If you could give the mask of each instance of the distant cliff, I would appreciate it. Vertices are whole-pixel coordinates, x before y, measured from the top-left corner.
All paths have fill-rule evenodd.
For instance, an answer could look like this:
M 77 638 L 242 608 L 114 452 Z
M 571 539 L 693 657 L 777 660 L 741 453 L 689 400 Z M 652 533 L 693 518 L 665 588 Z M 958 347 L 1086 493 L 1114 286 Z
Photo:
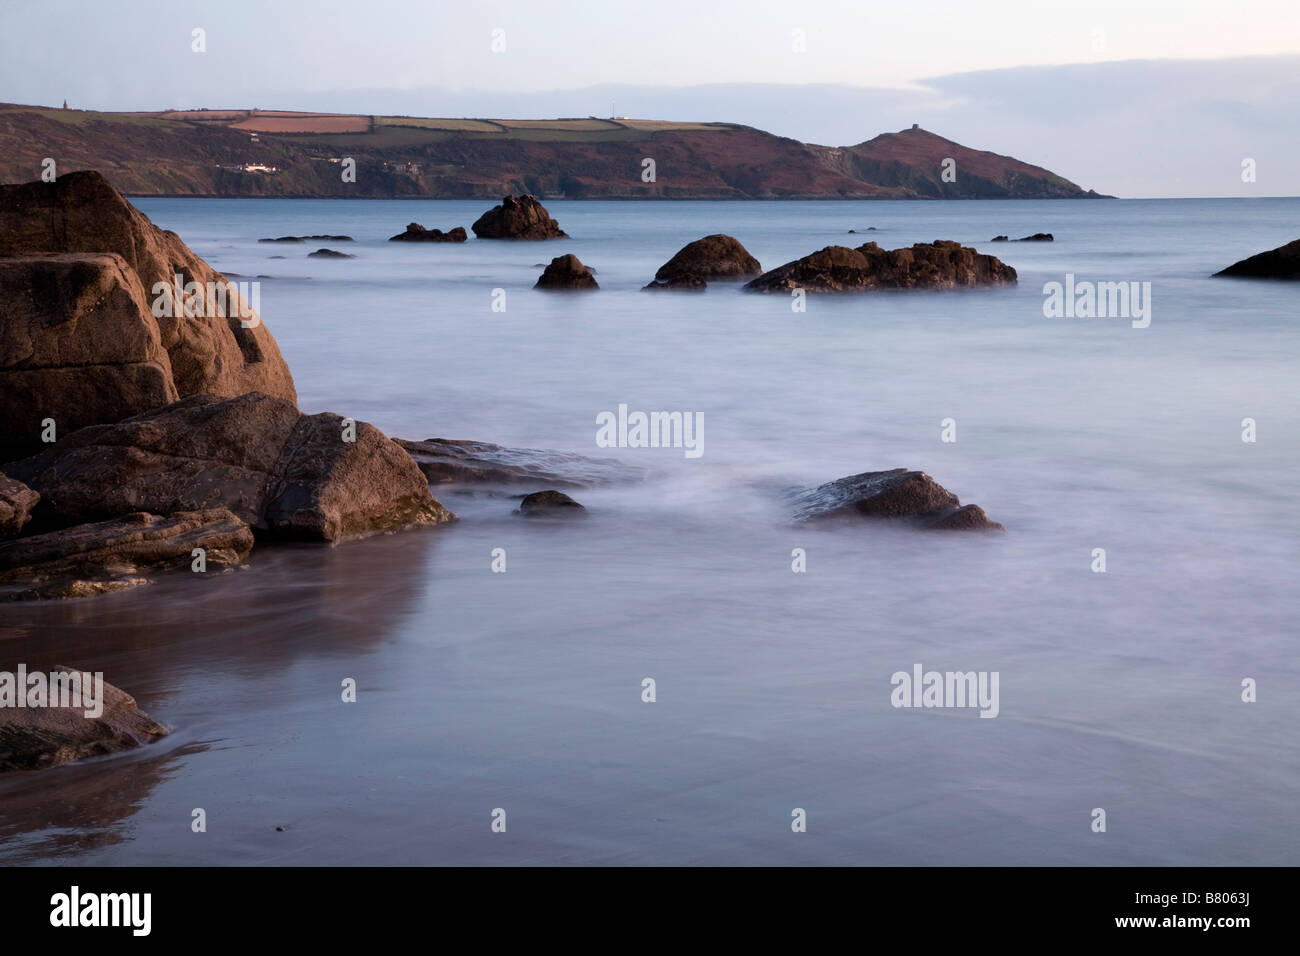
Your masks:
M 0 182 L 25 182 L 40 178 L 44 159 L 54 159 L 58 173 L 97 168 L 124 194 L 180 196 L 494 199 L 509 193 L 530 193 L 546 198 L 623 199 L 870 199 L 1099 198 L 1053 172 L 1008 157 L 970 149 L 919 128 L 884 134 L 854 146 L 835 148 L 806 144 L 740 125 L 594 118 L 526 121 L 397 117 L 246 110 L 202 110 L 155 113 L 110 113 L 0 104 Z

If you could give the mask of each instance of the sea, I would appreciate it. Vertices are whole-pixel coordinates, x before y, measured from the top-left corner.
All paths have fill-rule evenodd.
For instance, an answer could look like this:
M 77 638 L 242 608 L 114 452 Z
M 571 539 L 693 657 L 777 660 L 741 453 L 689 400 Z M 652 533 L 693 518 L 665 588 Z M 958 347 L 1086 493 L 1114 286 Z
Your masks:
M 618 460 L 644 470 L 644 480 L 568 491 L 588 509 L 583 521 L 524 520 L 511 493 L 434 487 L 459 522 L 326 546 L 262 544 L 232 573 L 164 575 L 148 586 L 88 599 L 0 606 L 0 661 L 101 671 L 172 732 L 142 749 L 0 780 L 0 863 L 64 865 L 1295 865 L 1300 862 L 1300 587 L 1300 285 L 1209 277 L 1216 270 L 1300 235 L 1300 199 L 860 202 L 545 202 L 570 239 L 540 242 L 392 243 L 408 222 L 467 229 L 491 202 L 140 198 L 135 205 L 221 271 L 258 282 L 261 314 L 292 370 L 304 412 L 335 411 L 405 439 L 460 438 Z M 1020 277 L 1011 287 L 833 296 L 754 295 L 722 282 L 699 294 L 642 292 L 658 268 L 686 243 L 716 232 L 736 236 L 767 269 L 829 245 L 897 247 L 947 238 L 1001 257 Z M 1004 534 L 933 534 L 888 523 L 793 524 L 789 493 L 863 471 L 919 469 L 1005 526 Z M 682 412 L 703 423 L 698 457 L 679 447 L 605 447 L 596 422 L 619 410 Z M 998 708 L 922 705 L 897 689 L 916 670 L 997 675 Z M 1050 284 L 1123 283 L 1143 297 L 1146 318 L 1049 315 Z M 532 288 L 546 262 L 568 252 L 594 268 L 600 290 L 560 295 Z M 261 237 L 346 233 L 353 242 L 259 243 Z M 1055 241 L 991 243 L 1045 231 Z M 308 258 L 320 246 L 355 258 Z

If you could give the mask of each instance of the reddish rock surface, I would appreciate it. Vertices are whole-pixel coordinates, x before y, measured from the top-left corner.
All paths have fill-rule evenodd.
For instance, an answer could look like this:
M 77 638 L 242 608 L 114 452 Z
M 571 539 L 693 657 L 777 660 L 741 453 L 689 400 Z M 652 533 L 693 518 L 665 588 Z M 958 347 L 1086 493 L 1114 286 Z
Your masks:
M 111 754 L 150 743 L 166 735 L 168 730 L 139 709 L 133 697 L 104 681 L 102 713 L 96 717 L 86 717 L 86 706 L 25 708 L 8 707 L 0 708 L 0 772 L 44 769 L 87 757 Z M 78 675 L 82 681 L 93 680 L 92 674 L 57 664 L 53 671 Z
M 0 256 L 26 256 L 38 253 L 118 253 L 137 274 L 146 295 L 152 297 L 155 283 L 173 284 L 175 274 L 203 285 L 225 279 L 199 258 L 174 233 L 157 228 L 117 192 L 100 173 L 88 171 L 61 176 L 53 183 L 36 182 L 0 187 Z M 180 397 L 201 392 L 228 397 L 256 390 L 297 402 L 292 378 L 274 340 L 259 316 L 245 328 L 235 307 L 228 303 L 215 316 L 197 317 L 178 315 L 156 319 L 159 337 L 170 358 L 175 386 Z
M 110 422 L 194 393 L 230 397 L 256 390 L 296 403 L 293 380 L 272 336 L 247 304 L 241 310 L 238 292 L 171 233 L 159 229 L 120 196 L 99 173 L 87 172 L 63 176 L 55 182 L 0 187 L 0 407 L 0 462 L 40 449 L 49 418 L 59 437 L 82 426 Z M 178 274 L 183 284 L 197 283 L 204 293 L 187 306 L 171 295 Z
M 0 473 L 0 539 L 17 535 L 30 519 L 32 509 L 37 505 L 40 495 L 22 483 Z
M 204 549 L 205 573 L 240 562 L 254 546 L 253 534 L 249 527 L 229 510 L 219 508 L 161 516 L 140 512 L 105 521 L 89 523 L 0 543 L 0 600 L 46 599 L 88 596 L 147 583 L 145 575 L 157 571 L 191 571 L 195 548 Z

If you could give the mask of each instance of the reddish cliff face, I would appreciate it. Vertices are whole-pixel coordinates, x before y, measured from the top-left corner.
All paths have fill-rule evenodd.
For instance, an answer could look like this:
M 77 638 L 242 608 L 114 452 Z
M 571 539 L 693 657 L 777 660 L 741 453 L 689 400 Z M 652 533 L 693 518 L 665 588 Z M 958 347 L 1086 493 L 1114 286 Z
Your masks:
M 925 130 L 915 127 L 896 133 L 887 133 L 842 151 L 854 175 L 888 186 L 906 189 L 924 198 L 1072 198 L 1083 193 L 1077 185 L 1045 169 L 988 151 L 974 150 Z
M 582 119 L 543 121 L 460 120 L 210 111 L 158 114 L 116 114 L 0 105 L 0 182 L 26 182 L 41 174 L 44 157 L 55 157 L 59 172 L 102 168 L 121 192 L 137 195 L 499 198 L 508 194 L 531 194 L 544 198 L 778 199 L 783 198 L 1069 198 L 1093 195 L 1051 172 L 1002 155 L 972 150 L 920 129 L 886 134 L 853 147 L 814 146 L 735 124 Z M 343 157 L 355 159 L 357 176 L 349 182 L 340 174 Z M 941 163 L 955 159 L 955 176 L 946 181 Z

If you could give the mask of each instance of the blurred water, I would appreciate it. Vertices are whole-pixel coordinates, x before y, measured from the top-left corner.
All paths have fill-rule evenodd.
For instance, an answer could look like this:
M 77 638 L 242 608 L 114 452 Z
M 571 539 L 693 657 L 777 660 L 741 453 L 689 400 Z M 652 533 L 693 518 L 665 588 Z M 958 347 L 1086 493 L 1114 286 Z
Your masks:
M 597 455 L 595 415 L 618 408 L 704 412 L 705 455 L 688 461 L 679 449 L 618 449 L 618 457 L 654 470 L 647 484 L 574 492 L 591 516 L 573 525 L 518 520 L 509 499 L 436 494 L 463 518 L 458 525 L 323 548 L 261 548 L 246 571 L 203 580 L 190 575 L 91 601 L 0 609 L 0 659 L 101 669 L 176 733 L 145 751 L 0 782 L 0 860 L 105 863 L 485 863 L 1294 864 L 1300 861 L 1296 557 L 1300 347 L 1296 285 L 1207 278 L 1233 261 L 1297 238 L 1300 199 L 1087 202 L 547 203 L 571 239 L 544 243 L 387 244 L 408 223 L 468 227 L 487 203 L 141 199 L 136 205 L 221 270 L 263 279 L 261 309 L 295 375 L 303 409 L 348 414 L 403 438 L 469 438 Z M 807 312 L 718 283 L 701 296 L 638 291 L 683 243 L 716 231 L 737 236 L 768 269 L 825 245 L 955 240 L 998 255 L 1020 272 L 1016 288 L 809 299 Z M 930 536 L 877 526 L 792 528 L 777 489 L 900 465 L 923 470 L 1009 528 L 1005 536 Z M 889 676 L 917 662 L 929 669 L 999 671 L 1002 713 L 891 708 Z M 1135 330 L 1126 319 L 1044 319 L 1042 286 L 1071 272 L 1080 280 L 1152 282 L 1152 325 Z M 541 263 L 568 251 L 596 268 L 601 291 L 574 297 L 532 291 Z M 259 236 L 348 233 L 355 243 L 257 244 Z M 1052 231 L 1053 243 L 989 244 L 988 239 Z M 357 255 L 341 262 L 305 258 L 319 244 Z M 359 702 L 339 702 L 342 678 L 358 679 Z M 1092 808 L 1108 810 L 1108 833 L 1089 832 Z M 208 833 L 190 833 L 192 808 L 208 810 Z M 790 832 L 792 808 L 808 810 L 808 833 Z M 792 548 L 807 549 L 808 573 L 790 572 Z M 1244 677 L 1259 681 L 1259 702 L 1240 702 Z M 1241 442 L 1242 418 L 1257 419 L 1259 442 Z M 508 573 L 488 569 L 495 547 L 507 549 Z M 940 442 L 940 421 L 956 419 L 958 442 Z M 657 680 L 657 703 L 641 703 L 642 678 Z M 488 829 L 495 807 L 508 811 L 506 834 Z M 1107 574 L 1090 571 L 1095 547 L 1107 549 Z M 491 311 L 494 289 L 505 289 L 506 311 Z

